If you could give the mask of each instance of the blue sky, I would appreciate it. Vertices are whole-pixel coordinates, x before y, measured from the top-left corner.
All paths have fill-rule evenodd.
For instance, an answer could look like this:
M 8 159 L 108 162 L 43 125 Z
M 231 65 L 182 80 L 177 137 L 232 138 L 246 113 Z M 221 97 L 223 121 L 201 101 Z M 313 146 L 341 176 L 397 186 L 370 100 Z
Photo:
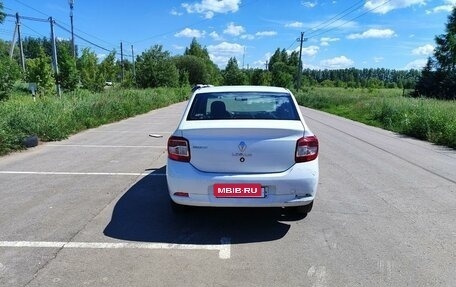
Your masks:
M 266 61 L 277 48 L 292 50 L 299 49 L 300 32 L 305 32 L 302 58 L 304 67 L 316 69 L 360 68 L 380 68 L 399 69 L 422 68 L 435 45 L 434 37 L 445 32 L 445 22 L 456 0 L 373 0 L 369 1 L 277 0 L 198 0 L 178 1 L 140 0 L 130 1 L 74 0 L 74 25 L 76 34 L 105 49 L 120 51 L 120 41 L 124 46 L 124 52 L 131 58 L 131 45 L 136 56 L 156 44 L 160 44 L 173 55 L 181 55 L 194 37 L 207 48 L 213 61 L 223 68 L 230 57 L 236 57 L 241 67 L 264 67 Z M 59 24 L 69 29 L 70 24 L 68 0 L 3 0 L 5 13 L 40 18 L 54 17 Z M 49 23 L 22 20 L 21 32 L 24 36 L 49 37 Z M 15 19 L 8 17 L 0 27 L 0 39 L 12 40 Z M 101 57 L 109 53 L 76 37 L 76 43 L 80 48 L 89 47 Z M 56 27 L 56 37 L 69 39 L 70 35 L 66 30 Z

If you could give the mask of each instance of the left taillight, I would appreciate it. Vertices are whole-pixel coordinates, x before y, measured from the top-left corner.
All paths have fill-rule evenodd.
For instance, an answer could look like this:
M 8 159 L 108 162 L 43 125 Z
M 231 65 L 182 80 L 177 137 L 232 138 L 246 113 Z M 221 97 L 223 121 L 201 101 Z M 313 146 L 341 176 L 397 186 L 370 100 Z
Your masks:
M 188 140 L 182 137 L 171 136 L 168 140 L 167 148 L 168 152 L 168 158 L 177 161 L 185 162 L 189 162 L 190 160 L 190 151 L 189 144 Z
M 306 162 L 314 160 L 318 157 L 319 145 L 319 144 L 318 140 L 316 136 L 305 136 L 307 137 L 300 138 L 297 142 L 295 154 L 295 162 Z

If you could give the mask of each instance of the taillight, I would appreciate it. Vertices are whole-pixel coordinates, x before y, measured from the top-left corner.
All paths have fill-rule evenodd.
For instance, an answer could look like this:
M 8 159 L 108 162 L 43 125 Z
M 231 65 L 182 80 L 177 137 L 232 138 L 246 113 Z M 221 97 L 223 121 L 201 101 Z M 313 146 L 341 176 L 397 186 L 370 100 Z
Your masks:
M 189 162 L 190 160 L 190 153 L 189 144 L 188 140 L 182 137 L 171 136 L 168 140 L 167 149 L 168 147 L 168 158 L 172 159 L 173 160 L 185 162 Z
M 297 141 L 295 157 L 295 162 L 305 162 L 314 160 L 317 158 L 318 154 L 319 145 L 318 140 L 316 136 L 309 136 L 301 138 Z

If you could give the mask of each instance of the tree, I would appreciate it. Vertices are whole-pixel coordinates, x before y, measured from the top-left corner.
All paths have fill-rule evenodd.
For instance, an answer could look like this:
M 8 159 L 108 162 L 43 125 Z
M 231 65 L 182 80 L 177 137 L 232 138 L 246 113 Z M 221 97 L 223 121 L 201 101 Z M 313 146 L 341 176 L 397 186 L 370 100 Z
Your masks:
M 210 83 L 211 76 L 207 70 L 205 61 L 203 59 L 193 55 L 185 55 L 179 56 L 174 58 L 175 65 L 179 71 L 180 82 L 183 83 L 187 82 L 187 84 L 194 85 L 199 84 Z
M 235 57 L 231 57 L 233 58 L 230 58 L 225 69 L 223 73 L 224 80 L 224 84 L 227 85 L 245 85 L 247 82 L 247 78 L 244 72 L 239 69 L 237 61 Z
M 58 76 L 59 82 L 62 88 L 69 91 L 72 91 L 76 89 L 79 82 L 79 74 L 77 69 L 77 65 L 72 53 L 71 43 L 68 41 L 59 41 L 57 46 L 58 54 L 59 75 Z
M 293 72 L 290 67 L 285 63 L 281 61 L 280 62 L 276 62 L 272 67 L 272 85 L 281 87 L 290 88 L 292 87 L 293 81 Z
M 54 73 L 51 66 L 51 58 L 45 54 L 43 49 L 41 47 L 38 57 L 33 59 L 27 59 L 26 64 L 26 80 L 30 83 L 35 83 L 37 88 L 37 92 L 40 96 L 52 93 L 55 83 Z
M 253 85 L 258 85 L 267 86 L 271 85 L 271 74 L 269 71 L 261 69 L 254 69 L 251 76 L 250 83 Z
M 139 56 L 137 58 L 136 71 L 137 69 L 137 78 L 136 78 L 138 86 L 143 88 L 166 87 L 177 87 L 179 83 L 179 72 L 171 58 L 169 51 L 163 51 L 163 47 L 160 45 L 155 45 L 154 47 L 144 52 Z
M 207 50 L 204 46 L 204 48 L 197 42 L 196 38 L 193 38 L 190 47 L 186 48 L 185 53 L 184 51 L 184 56 L 194 56 L 202 60 L 204 64 L 204 77 L 202 78 L 203 82 L 195 82 L 195 84 L 201 83 L 206 84 L 212 84 L 217 85 L 222 81 L 220 71 L 217 66 L 217 65 L 213 63 Z M 193 84 L 191 79 L 189 79 L 190 83 Z M 189 73 L 189 77 L 193 77 L 190 75 Z
M 97 55 L 88 48 L 82 49 L 82 56 L 78 59 L 77 64 L 80 73 L 81 81 L 83 87 L 91 91 L 102 91 L 105 85 L 105 81 L 99 71 L 98 66 L 98 60 Z
M 106 83 L 107 82 L 115 82 L 117 74 L 119 70 L 119 66 L 116 63 L 116 52 L 112 51 L 103 59 L 99 65 L 99 72 Z M 124 61 L 124 65 L 127 66 L 126 61 Z
M 184 55 L 189 55 L 197 57 L 204 60 L 209 60 L 210 62 L 210 57 L 208 52 L 206 48 L 202 48 L 202 46 L 197 42 L 196 38 L 193 38 L 191 43 L 189 47 L 185 49 Z
M 3 12 L 3 3 L 4 2 L 0 1 L 0 23 L 3 23 L 5 16 L 5 14 Z
M 0 57 L 0 100 L 6 100 L 9 96 L 13 86 L 16 81 L 20 78 L 21 74 L 18 64 L 13 60 L 8 57 Z
M 456 7 L 454 7 L 448 18 L 448 22 L 446 24 L 446 33 L 435 37 L 436 46 L 434 50 L 434 59 L 429 58 L 426 67 L 423 68 L 422 74 L 417 84 L 413 94 L 416 96 L 420 96 L 433 97 L 443 99 L 456 99 L 456 95 L 454 91 L 456 88 Z

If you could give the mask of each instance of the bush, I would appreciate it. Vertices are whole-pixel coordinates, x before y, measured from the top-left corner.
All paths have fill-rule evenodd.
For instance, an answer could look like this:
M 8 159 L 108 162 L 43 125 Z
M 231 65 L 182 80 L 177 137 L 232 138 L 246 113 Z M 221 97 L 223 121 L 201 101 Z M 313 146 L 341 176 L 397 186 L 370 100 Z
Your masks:
M 189 93 L 189 88 L 159 88 L 157 89 L 137 90 L 113 89 L 100 93 L 94 93 L 84 90 L 64 94 L 61 99 L 54 97 L 38 98 L 35 103 L 31 97 L 14 96 L 9 100 L 0 105 L 0 154 L 5 154 L 11 151 L 24 148 L 21 141 L 27 136 L 36 135 L 43 141 L 52 141 L 65 139 L 70 135 L 85 129 L 96 127 L 108 123 L 113 122 L 184 100 Z
M 448 101 L 432 99 L 414 98 L 401 97 L 402 90 L 398 89 L 383 89 L 370 91 L 329 88 L 316 89 L 308 90 L 297 95 L 297 99 L 300 104 L 309 107 L 319 109 L 372 125 L 381 127 L 396 132 L 456 149 L 456 101 Z
M 14 61 L 7 57 L 3 58 L 0 58 L 0 101 L 8 99 L 12 89 L 15 82 L 20 78 L 21 74 L 18 64 Z

